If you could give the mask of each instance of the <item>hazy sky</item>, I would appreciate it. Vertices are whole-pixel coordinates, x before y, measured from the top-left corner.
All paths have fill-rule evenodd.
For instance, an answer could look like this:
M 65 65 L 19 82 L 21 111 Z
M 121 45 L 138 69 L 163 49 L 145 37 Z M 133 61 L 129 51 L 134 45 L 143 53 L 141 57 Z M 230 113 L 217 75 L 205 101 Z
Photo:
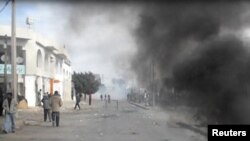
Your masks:
M 119 78 L 123 77 L 127 78 L 131 77 L 129 62 L 136 50 L 135 38 L 133 36 L 133 31 L 137 26 L 139 19 L 140 8 L 136 4 L 114 3 L 116 4 L 95 2 L 96 3 L 84 2 L 67 3 L 61 2 L 35 2 L 28 1 L 24 2 L 17 2 L 16 8 L 17 18 L 16 17 L 17 27 L 27 28 L 25 21 L 28 16 L 34 19 L 34 25 L 30 27 L 38 33 L 56 40 L 63 44 L 65 44 L 70 56 L 73 70 L 78 71 L 90 71 L 101 74 L 106 78 L 110 78 L 114 77 Z M 0 12 L 0 25 L 10 25 L 11 21 L 10 17 L 11 3 L 9 4 L 1 14 Z M 0 8 L 4 5 L 3 1 L 0 2 Z

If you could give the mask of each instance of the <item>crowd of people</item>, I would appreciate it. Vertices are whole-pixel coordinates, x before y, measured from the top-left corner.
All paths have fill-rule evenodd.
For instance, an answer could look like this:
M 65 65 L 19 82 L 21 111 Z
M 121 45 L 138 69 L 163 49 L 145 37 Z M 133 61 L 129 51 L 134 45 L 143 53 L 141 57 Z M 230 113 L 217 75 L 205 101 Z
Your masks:
M 4 122 L 2 126 L 2 132 L 7 134 L 8 133 L 15 133 L 15 127 L 16 129 L 15 122 L 15 115 L 17 107 L 17 102 L 14 98 L 13 94 L 11 92 L 7 93 L 5 97 L 4 97 L 2 93 L 0 96 L 0 105 L 2 105 L 0 109 L 1 110 L 0 113 L 2 117 L 4 114 Z M 48 121 L 47 120 L 48 118 L 49 122 L 52 122 L 52 126 L 54 126 L 59 127 L 60 119 L 60 107 L 63 105 L 61 97 L 58 91 L 55 91 L 53 95 L 49 94 L 50 93 L 45 93 L 42 98 L 41 101 L 43 103 L 44 117 L 44 122 Z
M 79 111 L 81 109 L 80 105 L 81 97 L 82 99 L 82 94 L 78 93 L 76 93 L 75 96 L 75 103 L 76 101 L 74 108 L 76 111 L 77 107 Z M 104 97 L 101 93 L 100 98 L 101 101 L 105 100 L 106 102 L 106 99 L 108 103 L 111 103 L 111 97 L 108 93 L 107 96 L 105 93 Z
M 104 98 L 104 100 L 107 100 L 109 104 L 111 102 L 111 98 L 109 94 L 107 96 L 105 93 Z M 102 102 L 103 100 L 103 95 L 101 93 L 100 98 Z
M 48 93 L 49 92 L 44 93 L 42 98 L 40 98 L 41 93 L 40 89 L 37 94 L 37 106 L 42 106 L 43 110 L 43 118 L 44 122 L 52 122 L 52 126 L 54 126 L 59 127 L 60 119 L 60 108 L 63 104 L 62 101 L 61 96 L 58 91 L 55 91 L 53 95 Z M 7 93 L 4 97 L 2 93 L 0 93 L 0 106 L 1 104 L 0 108 L 0 116 L 4 116 L 4 122 L 2 126 L 2 132 L 7 134 L 8 133 L 15 133 L 15 127 L 16 129 L 15 122 L 15 115 L 17 107 L 18 102 L 14 99 L 14 97 L 12 93 Z M 74 108 L 76 111 L 77 107 L 80 111 L 80 103 L 82 95 L 76 92 L 75 96 L 75 100 L 76 102 Z M 109 103 L 111 102 L 111 98 L 109 94 L 101 95 L 100 96 L 101 101 L 105 100 L 105 101 Z

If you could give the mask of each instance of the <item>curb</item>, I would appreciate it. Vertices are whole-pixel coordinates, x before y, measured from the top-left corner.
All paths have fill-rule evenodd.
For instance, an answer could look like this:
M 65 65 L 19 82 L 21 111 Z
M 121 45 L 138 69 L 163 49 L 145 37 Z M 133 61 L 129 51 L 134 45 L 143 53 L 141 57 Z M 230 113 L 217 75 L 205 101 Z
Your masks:
M 185 124 L 187 123 L 178 122 L 175 124 L 181 127 L 192 131 L 205 137 L 207 136 L 207 131 L 202 128 L 197 127 L 193 125 Z
M 133 105 L 141 108 L 145 110 L 149 110 L 151 108 L 146 107 L 136 103 L 128 102 Z

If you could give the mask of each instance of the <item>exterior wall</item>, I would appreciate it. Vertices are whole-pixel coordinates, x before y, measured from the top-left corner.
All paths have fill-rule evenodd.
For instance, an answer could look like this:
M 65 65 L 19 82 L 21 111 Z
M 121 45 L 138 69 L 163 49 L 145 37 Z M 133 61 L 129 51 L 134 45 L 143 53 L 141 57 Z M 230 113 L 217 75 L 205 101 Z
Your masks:
M 71 66 L 64 63 L 64 59 L 69 60 L 66 50 L 60 45 L 37 34 L 29 29 L 21 29 L 17 28 L 17 46 L 21 46 L 25 52 L 25 66 L 26 74 L 22 76 L 19 80 L 20 86 L 24 85 L 24 88 L 20 88 L 20 92 L 22 90 L 28 102 L 28 106 L 36 106 L 37 96 L 38 89 L 42 89 L 42 93 L 50 92 L 53 86 L 53 91 L 57 90 L 62 96 L 63 100 L 71 100 Z M 0 45 L 5 43 L 1 38 L 6 34 L 10 37 L 9 27 L 0 27 Z M 37 59 L 38 51 L 42 52 L 41 53 L 41 67 L 37 67 Z M 56 83 L 51 84 L 51 80 L 55 80 Z M 7 44 L 10 45 L 10 38 Z M 2 81 L 1 77 L 0 81 Z
M 67 63 L 66 65 L 65 59 L 62 66 L 63 74 L 63 79 L 64 79 L 63 83 L 64 81 L 63 85 L 64 91 L 63 89 L 64 93 L 64 100 L 69 101 L 71 100 L 71 92 L 72 84 L 71 80 L 72 80 L 71 76 L 72 72 L 71 68 Z
M 71 99 L 71 80 L 67 80 L 65 81 L 64 81 L 63 85 L 64 91 L 63 89 L 64 95 L 64 100 L 66 101 L 70 101 Z
M 46 92 L 50 93 L 50 78 L 43 78 L 44 88 L 44 92 Z
M 61 96 L 62 100 L 64 100 L 64 98 L 63 85 L 62 86 L 63 82 L 58 82 L 60 83 L 54 83 L 54 91 L 58 91 Z
M 25 90 L 26 94 L 25 95 L 28 102 L 28 106 L 32 107 L 36 106 L 36 97 L 35 84 L 34 86 L 35 82 L 35 78 L 36 80 L 35 76 L 27 76 L 26 74 L 25 79 Z

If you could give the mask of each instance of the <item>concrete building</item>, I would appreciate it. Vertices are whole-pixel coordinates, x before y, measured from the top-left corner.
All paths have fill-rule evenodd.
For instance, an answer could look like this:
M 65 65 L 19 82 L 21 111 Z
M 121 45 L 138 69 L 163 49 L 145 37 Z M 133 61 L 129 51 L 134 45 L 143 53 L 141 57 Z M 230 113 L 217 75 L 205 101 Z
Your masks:
M 42 36 L 27 28 L 17 28 L 16 31 L 17 60 L 18 86 L 18 94 L 26 97 L 29 106 L 35 106 L 39 104 L 38 90 L 42 90 L 41 97 L 45 92 L 53 93 L 56 89 L 61 95 L 63 100 L 71 100 L 71 63 L 67 52 L 64 46 L 57 43 Z M 5 81 L 4 76 L 7 76 L 7 91 L 10 91 L 11 86 L 10 83 L 11 79 L 10 75 L 11 71 L 10 58 L 11 50 L 10 52 L 11 40 L 11 28 L 6 26 L 0 26 L 0 87 L 3 92 L 5 85 Z M 6 51 L 8 59 L 6 63 L 7 71 L 4 71 L 5 64 L 4 55 Z M 7 49 L 4 45 L 7 40 Z M 7 35 L 7 39 L 5 39 L 5 35 Z

